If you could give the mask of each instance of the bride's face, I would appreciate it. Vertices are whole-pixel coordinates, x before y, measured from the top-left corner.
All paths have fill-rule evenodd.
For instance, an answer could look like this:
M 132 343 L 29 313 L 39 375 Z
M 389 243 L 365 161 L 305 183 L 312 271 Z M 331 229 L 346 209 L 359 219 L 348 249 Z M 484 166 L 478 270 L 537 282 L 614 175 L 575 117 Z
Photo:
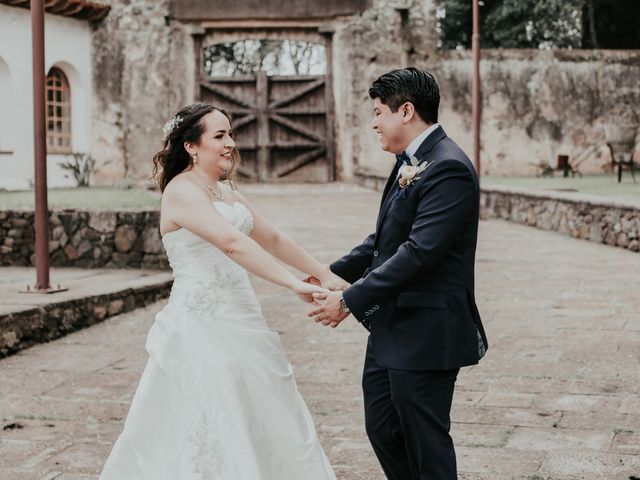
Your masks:
M 235 147 L 235 143 L 231 136 L 232 132 L 229 120 L 222 112 L 215 110 L 202 117 L 205 124 L 205 130 L 200 139 L 198 144 L 194 146 L 197 153 L 197 159 L 200 164 L 207 169 L 216 170 L 221 173 L 229 171 L 232 165 L 232 152 Z

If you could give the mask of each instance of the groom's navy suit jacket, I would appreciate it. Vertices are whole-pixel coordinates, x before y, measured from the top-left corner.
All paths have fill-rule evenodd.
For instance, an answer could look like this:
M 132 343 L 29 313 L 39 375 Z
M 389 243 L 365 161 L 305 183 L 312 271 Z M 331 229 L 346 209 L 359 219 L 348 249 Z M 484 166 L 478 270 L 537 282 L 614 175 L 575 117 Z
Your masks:
M 397 163 L 386 184 L 375 231 L 360 245 L 330 266 L 332 271 L 352 284 L 342 295 L 353 315 L 370 331 L 370 347 L 378 364 L 386 368 L 409 370 L 427 370 L 452 369 L 477 363 L 484 354 L 488 345 L 474 297 L 474 268 L 479 216 L 479 183 L 475 169 L 466 154 L 438 127 L 425 140 L 416 152 L 416 159 L 428 166 L 402 196 L 398 196 Z

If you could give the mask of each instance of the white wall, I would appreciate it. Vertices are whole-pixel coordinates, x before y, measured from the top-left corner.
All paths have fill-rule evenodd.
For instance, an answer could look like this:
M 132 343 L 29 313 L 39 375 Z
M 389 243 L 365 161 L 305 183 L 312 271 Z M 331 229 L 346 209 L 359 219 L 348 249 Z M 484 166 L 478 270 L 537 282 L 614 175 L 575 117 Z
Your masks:
M 15 111 L 13 104 L 13 91 L 12 93 L 13 83 L 11 73 L 8 66 L 4 60 L 0 57 L 0 157 L 9 155 L 13 148 L 13 140 L 14 136 L 13 127 L 14 123 L 11 118 L 11 112 Z
M 10 97 L 0 94 L 0 116 L 11 119 L 10 124 L 0 123 L 0 151 L 12 151 L 12 155 L 0 153 L 0 188 L 13 189 L 28 188 L 33 181 L 34 164 L 33 137 L 33 89 L 30 10 L 0 5 L 0 86 L 4 90 L 3 83 L 10 79 Z M 91 31 L 88 22 L 54 15 L 45 14 L 45 73 L 55 66 L 65 73 L 70 83 L 72 110 L 72 151 L 89 152 L 91 131 Z M 48 168 L 48 182 L 51 187 L 73 185 L 73 180 L 64 177 L 65 172 L 57 165 L 67 157 L 63 155 L 49 155 L 47 160 Z

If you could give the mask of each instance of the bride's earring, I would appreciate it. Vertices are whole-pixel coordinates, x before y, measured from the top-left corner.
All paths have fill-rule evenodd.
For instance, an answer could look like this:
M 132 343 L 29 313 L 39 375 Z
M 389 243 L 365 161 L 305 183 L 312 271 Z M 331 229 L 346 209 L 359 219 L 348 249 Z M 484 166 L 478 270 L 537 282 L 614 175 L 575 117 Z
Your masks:
M 192 160 L 193 164 L 197 164 L 198 160 L 197 156 L 197 152 L 192 155 Z

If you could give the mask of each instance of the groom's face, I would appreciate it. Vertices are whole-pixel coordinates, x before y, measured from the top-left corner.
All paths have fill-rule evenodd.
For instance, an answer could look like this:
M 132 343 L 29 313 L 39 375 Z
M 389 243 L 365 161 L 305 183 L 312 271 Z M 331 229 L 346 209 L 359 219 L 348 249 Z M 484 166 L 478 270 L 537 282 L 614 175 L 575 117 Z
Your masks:
M 392 112 L 389 106 L 381 102 L 379 98 L 374 98 L 374 113 L 372 123 L 372 127 L 378 136 L 382 149 L 395 154 L 401 153 L 406 147 L 406 125 L 404 111 L 400 107 L 396 112 Z

